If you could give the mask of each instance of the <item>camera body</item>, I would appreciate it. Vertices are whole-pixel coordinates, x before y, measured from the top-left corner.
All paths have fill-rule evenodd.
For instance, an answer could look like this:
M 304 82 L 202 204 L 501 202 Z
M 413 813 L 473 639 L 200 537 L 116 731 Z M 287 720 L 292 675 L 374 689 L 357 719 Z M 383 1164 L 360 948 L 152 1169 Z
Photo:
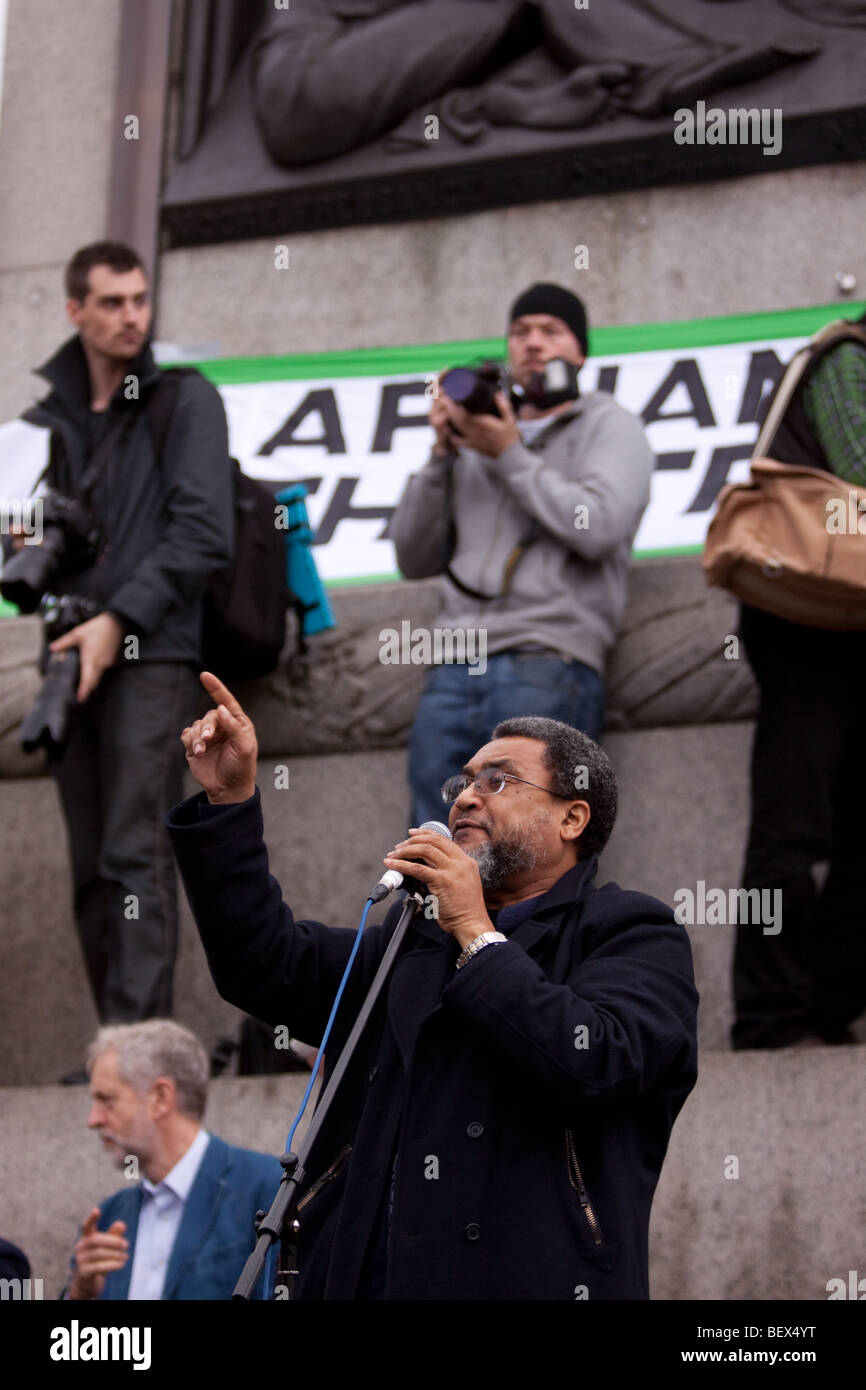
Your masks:
M 499 390 L 509 396 L 512 386 L 511 372 L 504 364 L 489 360 L 475 366 L 455 367 L 444 373 L 440 382 L 441 391 L 472 414 L 499 416 L 500 412 L 494 399 Z
M 24 547 L 4 563 L 0 583 L 3 598 L 17 605 L 22 614 L 38 613 L 43 620 L 44 649 L 42 663 L 44 678 L 37 700 L 19 728 L 19 743 L 28 753 L 44 747 L 50 757 L 57 757 L 65 745 L 80 678 L 80 660 L 77 648 L 56 655 L 49 650 L 50 642 L 102 611 L 99 602 L 79 594 L 56 595 L 48 590 L 56 581 L 87 568 L 96 558 L 100 534 L 89 511 L 79 502 L 55 490 L 48 490 L 39 500 L 42 505 L 42 539 L 40 545 Z

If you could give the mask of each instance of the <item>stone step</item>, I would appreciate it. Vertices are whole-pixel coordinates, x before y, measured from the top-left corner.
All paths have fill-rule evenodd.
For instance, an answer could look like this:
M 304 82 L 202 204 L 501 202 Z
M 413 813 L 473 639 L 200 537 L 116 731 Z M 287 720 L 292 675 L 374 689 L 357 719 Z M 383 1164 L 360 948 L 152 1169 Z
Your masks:
M 864 1278 L 862 1156 L 866 1133 L 866 1116 L 862 1104 L 864 1053 L 859 1047 L 748 1053 L 702 1052 L 699 1081 L 676 1122 L 654 1205 L 651 1226 L 651 1288 L 653 1299 L 824 1300 L 831 1279 L 848 1280 L 851 1269 Z M 78 1224 L 91 1206 L 119 1188 L 118 1175 L 86 1127 L 88 1099 L 85 1087 L 16 1087 L 0 1091 L 4 1122 L 0 1136 L 0 1233 L 28 1252 L 34 1278 L 44 1279 L 44 1297 L 55 1297 L 63 1283 Z M 303 1074 L 275 1078 L 225 1078 L 212 1083 L 205 1125 L 228 1141 L 267 1152 L 280 1153 L 306 1081 Z

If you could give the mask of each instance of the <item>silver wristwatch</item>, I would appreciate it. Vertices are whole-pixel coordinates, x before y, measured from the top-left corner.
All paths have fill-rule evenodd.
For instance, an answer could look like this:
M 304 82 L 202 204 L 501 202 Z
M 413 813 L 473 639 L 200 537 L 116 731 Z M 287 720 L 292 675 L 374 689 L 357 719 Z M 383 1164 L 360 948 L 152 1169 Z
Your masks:
M 457 959 L 455 968 L 459 970 L 467 963 L 470 958 L 485 947 L 494 944 L 507 941 L 508 937 L 497 931 L 490 931 L 479 935 L 465 947 Z

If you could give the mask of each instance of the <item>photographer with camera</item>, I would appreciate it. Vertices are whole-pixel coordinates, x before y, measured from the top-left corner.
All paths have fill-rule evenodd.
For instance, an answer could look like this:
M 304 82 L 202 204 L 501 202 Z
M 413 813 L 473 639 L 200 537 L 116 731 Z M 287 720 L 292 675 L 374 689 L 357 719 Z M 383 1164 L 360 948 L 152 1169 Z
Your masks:
M 233 476 L 224 411 L 217 389 L 196 373 L 183 374 L 165 440 L 158 449 L 146 405 L 162 379 L 149 346 L 151 315 L 148 280 L 138 254 L 120 243 L 100 242 L 79 249 L 66 268 L 67 314 L 77 331 L 39 371 L 53 389 L 22 418 L 50 432 L 42 543 L 19 548 L 3 567 L 2 592 L 25 612 L 42 612 L 48 644 L 45 685 L 21 732 L 31 747 L 46 746 L 60 794 L 72 860 L 75 917 L 99 1020 L 117 1024 L 170 1015 L 177 930 L 175 875 L 162 822 L 165 808 L 181 796 L 183 761 L 175 754 L 176 728 L 191 719 L 196 701 L 204 592 L 210 573 L 231 559 L 233 542 Z M 87 1082 L 84 1072 L 62 1079 Z
M 597 739 L 605 721 L 604 663 L 619 628 L 626 599 L 631 545 L 647 502 L 654 459 L 640 423 L 606 392 L 579 393 L 578 373 L 587 356 L 587 316 L 581 301 L 564 287 L 543 283 L 530 286 L 511 306 L 508 334 L 508 367 L 457 368 L 443 374 L 429 417 L 436 436 L 429 462 L 409 483 L 389 528 L 401 570 L 408 580 L 443 574 L 440 622 L 447 629 L 485 633 L 486 670 L 459 663 L 436 665 L 428 675 L 409 738 L 409 767 L 413 826 L 437 817 L 443 769 L 461 767 L 501 719 L 535 714 L 565 722 Z

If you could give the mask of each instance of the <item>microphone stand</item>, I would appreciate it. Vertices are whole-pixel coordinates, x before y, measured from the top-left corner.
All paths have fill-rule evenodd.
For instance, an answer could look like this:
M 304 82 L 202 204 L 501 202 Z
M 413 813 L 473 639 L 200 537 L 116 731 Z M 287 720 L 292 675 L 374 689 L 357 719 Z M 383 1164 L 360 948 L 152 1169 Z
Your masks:
M 333 1101 L 336 1092 L 387 978 L 410 922 L 419 904 L 420 894 L 406 896 L 402 912 L 366 997 L 326 1087 L 321 1095 L 303 1140 L 298 1147 L 298 1152 L 284 1152 L 280 1159 L 284 1172 L 269 1211 L 256 1223 L 257 1241 L 246 1262 L 232 1294 L 232 1300 L 251 1300 L 270 1247 L 276 1241 L 281 1241 L 282 1261 L 287 1273 L 296 1273 L 290 1267 L 290 1241 L 298 1227 L 292 1216 L 297 1200 L 297 1192 L 306 1175 L 304 1164 Z

